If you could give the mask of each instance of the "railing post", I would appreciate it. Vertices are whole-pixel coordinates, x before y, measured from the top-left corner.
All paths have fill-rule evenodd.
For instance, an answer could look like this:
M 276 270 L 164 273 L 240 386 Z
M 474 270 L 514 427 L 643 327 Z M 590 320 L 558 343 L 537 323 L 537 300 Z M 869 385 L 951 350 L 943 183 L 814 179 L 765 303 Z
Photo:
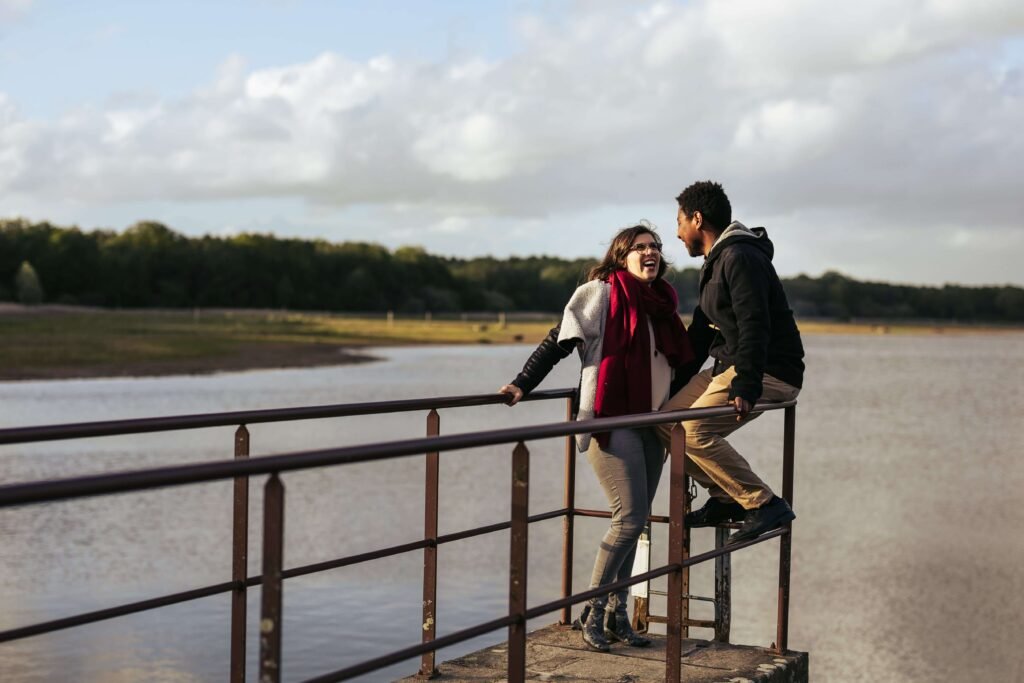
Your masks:
M 521 440 L 513 450 L 511 486 L 510 564 L 509 583 L 509 614 L 517 620 L 509 625 L 508 652 L 508 683 L 524 683 L 526 671 L 526 646 L 527 572 L 528 538 L 529 460 L 529 452 Z
M 691 593 L 690 578 L 690 568 L 685 566 L 682 570 L 682 592 L 681 615 L 681 637 L 685 639 L 690 637 L 690 597 Z M 683 508 L 681 513 L 683 521 L 690 510 L 691 495 L 690 490 L 691 481 L 688 476 L 683 476 L 684 487 Z M 690 558 L 690 535 L 685 528 L 685 521 L 684 526 L 682 546 L 682 561 Z
M 781 654 L 788 650 L 788 625 L 790 594 L 790 582 L 792 531 L 792 522 L 786 524 L 788 532 L 780 537 L 779 575 L 778 616 L 776 642 L 777 651 Z M 783 487 L 783 496 L 792 506 L 794 493 L 793 488 L 795 437 L 795 406 L 784 408 Z
M 260 632 L 260 683 L 279 683 L 281 675 L 282 583 L 284 520 L 284 486 L 276 472 L 270 476 L 265 486 L 264 495 L 263 562 Z
M 567 598 L 572 594 L 573 574 L 573 555 L 575 500 L 575 479 L 576 447 L 574 435 L 567 435 L 565 446 L 564 485 L 564 507 L 567 511 L 563 521 L 562 574 L 562 598 Z M 567 398 L 566 414 L 566 421 L 570 422 L 574 420 L 576 414 L 575 405 L 575 397 Z M 571 605 L 562 609 L 560 624 L 565 625 L 572 624 Z
M 680 683 L 681 672 L 683 614 L 682 610 L 684 542 L 687 534 L 684 525 L 684 512 L 686 492 L 685 476 L 685 428 L 679 423 L 672 428 L 670 447 L 669 535 L 668 544 L 668 564 L 678 566 L 679 569 L 668 574 L 667 604 L 666 683 Z
M 715 632 L 714 639 L 719 642 L 728 643 L 730 638 L 731 622 L 731 554 L 723 554 L 715 559 L 715 612 L 714 616 Z M 715 548 L 719 549 L 725 546 L 730 533 L 729 528 L 717 527 L 715 531 L 716 537 Z
M 246 584 L 248 559 L 248 477 L 236 477 L 234 481 L 233 516 L 233 528 L 232 579 L 237 584 L 232 594 L 231 649 L 230 679 L 232 683 L 245 683 L 246 648 L 247 591 Z M 250 434 L 244 424 L 237 428 L 234 438 L 234 458 L 248 458 Z
M 439 469 L 439 455 L 437 451 L 426 453 L 424 538 L 432 543 L 424 549 L 422 642 L 427 643 L 433 641 L 436 636 L 436 609 L 438 509 Z M 431 679 L 438 673 L 435 665 L 436 651 L 423 652 L 418 676 Z M 437 436 L 439 432 L 439 416 L 436 410 L 432 409 L 427 416 L 426 436 Z

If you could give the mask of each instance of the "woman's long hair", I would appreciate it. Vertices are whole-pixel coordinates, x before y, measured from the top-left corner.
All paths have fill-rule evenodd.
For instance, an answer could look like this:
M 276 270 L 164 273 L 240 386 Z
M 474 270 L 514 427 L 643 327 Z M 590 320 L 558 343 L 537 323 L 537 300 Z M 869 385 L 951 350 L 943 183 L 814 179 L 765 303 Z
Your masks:
M 624 269 L 624 263 L 635 240 L 642 234 L 650 234 L 660 245 L 661 241 L 654 229 L 649 223 L 644 222 L 633 226 L 621 229 L 612 240 L 602 261 L 589 270 L 587 277 L 588 281 L 606 279 L 619 270 Z M 668 264 L 662 252 L 656 279 L 661 279 L 667 270 Z

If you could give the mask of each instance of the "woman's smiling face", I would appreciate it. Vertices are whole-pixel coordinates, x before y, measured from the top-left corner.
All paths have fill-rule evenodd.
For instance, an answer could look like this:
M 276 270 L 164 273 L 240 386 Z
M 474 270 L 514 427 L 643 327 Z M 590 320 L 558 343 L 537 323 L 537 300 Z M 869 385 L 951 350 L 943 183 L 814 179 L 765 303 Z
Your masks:
M 648 284 L 654 281 L 657 277 L 661 260 L 661 244 L 653 234 L 647 233 L 642 233 L 635 238 L 625 259 L 625 269 L 637 279 Z

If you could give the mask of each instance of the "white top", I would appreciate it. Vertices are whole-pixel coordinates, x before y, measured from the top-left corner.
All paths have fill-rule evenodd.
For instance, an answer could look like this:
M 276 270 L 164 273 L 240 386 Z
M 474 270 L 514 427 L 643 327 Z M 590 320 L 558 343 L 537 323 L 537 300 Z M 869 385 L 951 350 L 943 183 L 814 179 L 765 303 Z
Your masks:
M 649 332 L 651 359 L 651 381 L 652 397 L 651 401 L 652 411 L 658 410 L 668 400 L 672 376 L 672 370 L 664 354 L 656 350 L 655 336 L 652 324 L 648 316 L 647 323 Z

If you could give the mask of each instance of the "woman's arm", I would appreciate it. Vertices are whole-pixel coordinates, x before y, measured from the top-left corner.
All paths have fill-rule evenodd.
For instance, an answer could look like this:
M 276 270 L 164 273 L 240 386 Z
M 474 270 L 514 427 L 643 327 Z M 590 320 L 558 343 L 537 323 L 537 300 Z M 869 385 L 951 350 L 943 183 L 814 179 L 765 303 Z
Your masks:
M 527 360 L 522 370 L 514 380 L 499 389 L 499 393 L 510 394 L 509 406 L 514 405 L 524 396 L 536 388 L 558 362 L 569 355 L 572 349 L 566 349 L 559 345 L 558 340 L 561 324 L 553 327 Z

